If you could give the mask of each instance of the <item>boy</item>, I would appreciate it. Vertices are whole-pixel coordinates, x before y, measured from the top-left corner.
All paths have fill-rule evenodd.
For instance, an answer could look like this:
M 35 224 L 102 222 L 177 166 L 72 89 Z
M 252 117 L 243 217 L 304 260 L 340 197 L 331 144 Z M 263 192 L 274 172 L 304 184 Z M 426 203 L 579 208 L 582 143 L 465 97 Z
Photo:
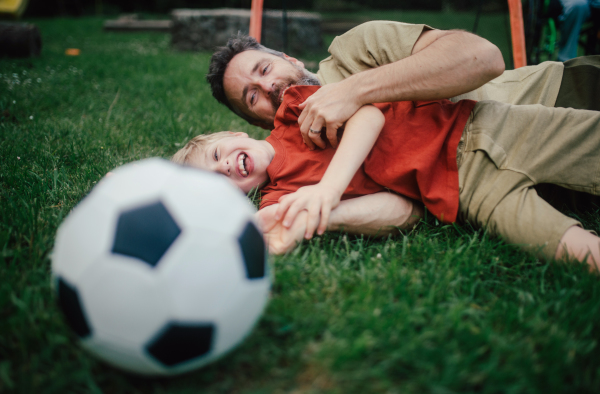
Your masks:
M 207 144 L 201 149 L 185 148 L 173 157 L 175 161 L 220 172 L 228 176 L 245 191 L 259 185 L 262 195 L 261 209 L 279 202 L 276 219 L 283 219 L 283 226 L 292 225 L 297 214 L 307 215 L 306 237 L 310 237 L 318 226 L 318 234 L 324 233 L 330 212 L 343 199 L 375 193 L 386 188 L 422 202 L 441 221 L 449 223 L 460 220 L 487 227 L 490 232 L 501 236 L 509 243 L 519 244 L 548 258 L 563 258 L 567 254 L 596 267 L 594 262 L 600 262 L 600 239 L 580 228 L 580 223 L 558 212 L 538 196 L 532 186 L 541 183 L 549 183 L 597 195 L 600 191 L 600 116 L 597 112 L 537 106 L 513 106 L 490 101 L 476 102 L 468 100 L 452 103 L 447 100 L 420 102 L 400 102 L 377 104 L 363 107 L 346 123 L 344 135 L 337 150 L 310 151 L 303 143 L 296 123 L 301 111 L 298 106 L 319 88 L 311 86 L 289 87 L 277 112 L 274 132 L 264 141 L 251 140 L 235 133 Z

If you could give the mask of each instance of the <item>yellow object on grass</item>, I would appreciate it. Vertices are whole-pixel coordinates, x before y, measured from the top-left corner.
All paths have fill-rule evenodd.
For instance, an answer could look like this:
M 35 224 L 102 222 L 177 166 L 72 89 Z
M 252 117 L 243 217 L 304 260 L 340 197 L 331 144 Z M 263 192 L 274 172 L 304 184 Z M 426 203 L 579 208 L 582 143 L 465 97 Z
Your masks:
M 26 8 L 29 0 L 0 0 L 0 17 L 18 18 L 22 15 Z
M 80 54 L 80 49 L 74 48 L 69 48 L 65 50 L 65 54 L 68 56 L 79 56 Z

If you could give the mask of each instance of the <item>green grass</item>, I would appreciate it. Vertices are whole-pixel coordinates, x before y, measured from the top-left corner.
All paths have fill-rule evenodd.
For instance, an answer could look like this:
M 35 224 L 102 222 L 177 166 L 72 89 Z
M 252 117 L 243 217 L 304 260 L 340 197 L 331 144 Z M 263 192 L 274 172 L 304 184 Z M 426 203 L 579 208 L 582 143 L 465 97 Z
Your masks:
M 142 379 L 108 367 L 80 349 L 56 307 L 50 284 L 50 259 L 56 230 L 64 217 L 106 172 L 120 164 L 152 156 L 170 156 L 189 138 L 199 133 L 231 129 L 264 138 L 266 132 L 246 125 L 213 100 L 204 79 L 210 55 L 170 52 L 167 35 L 102 33 L 100 19 L 36 20 L 45 39 L 42 58 L 30 60 L 0 60 L 0 321 L 0 392 L 26 393 L 228 393 L 317 392 L 350 393 L 380 392 L 385 393 L 510 393 L 597 392 L 600 385 L 600 279 L 580 264 L 545 263 L 467 226 L 443 226 L 430 219 L 411 232 L 381 240 L 330 234 L 305 243 L 288 256 L 272 259 L 274 279 L 271 302 L 254 332 L 240 347 L 222 360 L 198 371 L 170 379 Z M 597 212 L 582 218 L 588 227 L 600 231 L 600 218 Z M 65 48 L 81 48 L 81 57 L 66 57 Z M 439 19 L 442 28 L 442 15 L 415 14 Z

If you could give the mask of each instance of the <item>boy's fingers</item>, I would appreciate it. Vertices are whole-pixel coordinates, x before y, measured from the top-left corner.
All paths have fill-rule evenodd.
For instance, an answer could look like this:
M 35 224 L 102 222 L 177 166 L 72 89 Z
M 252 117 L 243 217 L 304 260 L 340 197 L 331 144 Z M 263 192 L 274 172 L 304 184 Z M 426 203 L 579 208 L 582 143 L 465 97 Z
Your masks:
M 275 220 L 279 221 L 280 220 L 282 219 L 288 210 L 290 205 L 293 201 L 294 200 L 286 197 L 290 196 L 291 195 L 286 195 L 281 197 L 278 201 L 279 202 L 279 206 L 275 215 Z
M 301 204 L 296 201 L 296 202 L 291 205 L 286 214 L 283 221 L 283 226 L 287 228 L 288 228 L 293 224 L 295 219 L 297 215 L 300 210 L 304 209 L 303 204 Z
M 329 206 L 327 205 L 322 208 L 321 214 L 321 218 L 319 226 L 317 230 L 317 234 L 322 235 L 326 230 L 331 210 Z
M 307 239 L 311 239 L 317 227 L 319 220 L 319 215 L 320 213 L 318 208 L 313 205 L 309 211 L 307 219 L 307 226 L 305 234 L 305 238 Z

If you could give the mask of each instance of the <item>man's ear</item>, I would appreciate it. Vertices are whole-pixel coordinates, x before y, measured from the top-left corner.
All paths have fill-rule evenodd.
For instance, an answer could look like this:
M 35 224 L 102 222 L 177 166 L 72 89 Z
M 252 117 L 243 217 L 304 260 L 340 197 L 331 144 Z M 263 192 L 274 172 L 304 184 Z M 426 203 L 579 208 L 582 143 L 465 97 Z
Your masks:
M 229 131 L 227 132 L 233 135 L 233 136 L 240 137 L 249 137 L 247 133 L 243 132 L 235 132 Z
M 293 57 L 286 55 L 288 54 L 283 53 L 284 58 L 294 64 L 300 67 L 305 68 L 304 63 L 297 59 Z

